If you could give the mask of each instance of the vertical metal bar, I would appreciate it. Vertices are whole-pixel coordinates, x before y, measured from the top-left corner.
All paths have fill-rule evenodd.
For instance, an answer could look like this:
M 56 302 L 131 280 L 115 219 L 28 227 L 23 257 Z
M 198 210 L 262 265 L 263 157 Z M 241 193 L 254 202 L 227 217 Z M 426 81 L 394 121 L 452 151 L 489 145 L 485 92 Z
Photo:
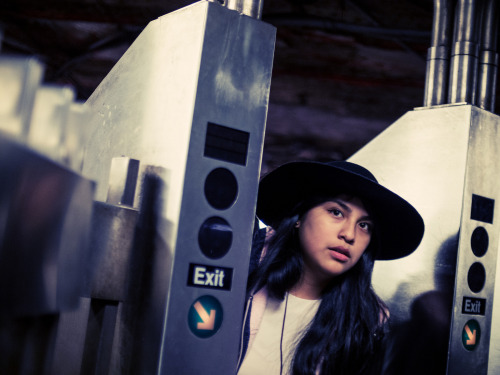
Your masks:
M 478 2 L 474 0 L 459 0 L 456 10 L 455 19 L 454 42 L 452 47 L 450 71 L 450 79 L 448 97 L 449 103 L 455 103 L 466 102 L 471 104 L 475 104 L 476 98 L 476 85 L 478 52 L 479 48 L 478 43 L 478 25 L 477 18 Z
M 487 0 L 487 3 L 483 10 L 481 44 L 481 49 L 479 59 L 478 92 L 477 106 L 486 110 L 492 111 L 494 110 L 496 95 L 496 86 L 499 60 L 498 47 L 498 25 L 500 16 L 499 11 L 498 0 Z
M 227 8 L 230 9 L 235 10 L 243 14 L 257 19 L 261 19 L 262 15 L 263 0 L 227 0 Z
M 428 49 L 426 78 L 424 100 L 424 106 L 429 106 L 442 104 L 446 104 L 449 69 L 451 29 L 452 21 L 452 4 L 451 0 L 434 0 L 434 12 L 431 47 Z
M 94 299 L 91 302 L 91 309 L 89 314 L 87 334 L 85 340 L 84 355 L 81 370 L 81 375 L 104 375 L 108 373 L 109 368 L 116 321 L 118 302 L 114 301 Z
M 107 200 L 108 204 L 123 205 L 133 207 L 137 182 L 139 167 L 139 161 L 128 157 L 116 157 L 111 160 L 111 164 L 109 180 L 109 186 Z

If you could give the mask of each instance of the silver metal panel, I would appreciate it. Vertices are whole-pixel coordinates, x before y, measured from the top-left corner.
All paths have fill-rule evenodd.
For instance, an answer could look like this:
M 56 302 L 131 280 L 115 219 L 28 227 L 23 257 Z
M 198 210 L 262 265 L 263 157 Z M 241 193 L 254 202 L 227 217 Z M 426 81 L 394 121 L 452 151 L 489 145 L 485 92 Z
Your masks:
M 169 199 L 181 195 L 189 139 L 203 42 L 206 7 L 190 6 L 159 18 L 148 25 L 98 87 L 87 102 L 91 109 L 90 123 L 93 127 L 84 160 L 83 174 L 98 182 L 96 200 L 106 201 L 111 161 L 113 157 L 126 156 L 140 161 L 142 165 L 152 165 L 167 168 L 167 182 L 169 187 L 166 198 L 169 203 L 165 216 L 173 221 L 179 213 L 179 199 Z
M 376 290 L 390 305 L 393 316 L 406 321 L 410 315 L 410 304 L 415 297 L 432 290 L 451 287 L 447 285 L 441 286 L 441 276 L 449 277 L 450 270 L 448 265 L 438 259 L 438 252 L 442 246 L 456 239 L 460 222 L 470 119 L 470 106 L 445 106 L 409 112 L 356 154 L 349 159 L 365 166 L 374 173 L 379 182 L 396 192 L 413 204 L 425 220 L 426 230 L 420 247 L 411 255 L 401 260 L 376 262 L 373 280 Z M 454 264 L 451 276 L 453 278 Z
M 500 291 L 498 285 L 500 285 L 500 272 L 498 272 L 500 265 L 500 260 L 497 253 L 497 264 L 494 283 L 497 287 L 494 288 L 493 295 L 493 303 L 491 328 L 490 339 L 490 343 L 488 365 L 488 375 L 497 375 L 500 371 Z
M 462 308 L 463 287 L 468 281 L 463 277 L 464 269 L 470 267 L 470 236 L 472 224 L 465 224 L 470 218 L 470 196 L 473 190 L 488 197 L 498 196 L 495 179 L 498 174 L 497 158 L 498 138 L 497 134 L 498 120 L 496 116 L 469 105 L 460 104 L 423 108 L 410 111 L 350 159 L 365 166 L 373 172 L 380 182 L 405 198 L 414 205 L 424 218 L 426 230 L 421 244 L 414 254 L 400 260 L 376 262 L 373 281 L 377 293 L 388 303 L 394 323 L 391 349 L 386 360 L 387 374 L 409 373 L 444 374 L 448 361 L 451 365 L 449 374 L 464 373 L 467 350 L 455 333 L 449 345 L 449 338 L 452 312 Z M 493 281 L 496 262 L 496 249 L 489 250 L 487 273 L 490 277 L 483 293 L 488 295 L 487 310 L 482 320 L 495 315 L 498 303 L 493 303 Z M 498 320 L 493 319 L 491 330 L 491 348 L 488 371 L 490 375 L 498 373 Z M 483 363 L 472 360 L 477 365 L 465 373 L 487 373 L 484 358 L 488 356 L 489 327 L 485 327 L 484 346 L 476 348 L 475 354 L 481 353 Z M 463 316 L 456 316 L 455 325 L 461 334 L 464 327 Z M 490 245 L 496 248 L 498 241 L 496 233 L 490 236 Z M 447 362 L 449 349 L 452 356 Z M 455 276 L 457 285 L 455 301 Z M 455 344 L 458 352 L 452 352 Z M 457 252 L 459 258 L 457 275 Z M 462 235 L 459 241 L 459 231 Z
M 394 342 L 387 360 L 388 374 L 414 373 L 441 374 L 445 373 L 448 344 L 448 335 L 455 277 L 455 266 L 458 234 L 462 209 L 463 186 L 465 175 L 471 113 L 471 106 L 460 105 L 427 108 L 409 112 L 357 153 L 350 159 L 370 169 L 380 182 L 406 199 L 421 213 L 427 227 L 421 244 L 413 254 L 400 260 L 376 262 L 372 282 L 376 291 L 388 305 L 394 322 Z
M 55 335 L 54 354 L 52 361 L 52 365 L 49 373 L 54 374 L 80 374 L 82 363 L 85 339 L 90 308 L 90 299 L 86 298 L 80 298 L 78 309 L 66 312 L 59 315 L 59 319 Z
M 223 8 L 211 7 L 208 14 L 207 33 L 202 60 L 193 126 L 204 131 L 193 131 L 185 177 L 182 209 L 179 220 L 178 249 L 183 251 L 175 259 L 177 272 L 173 273 L 171 290 L 178 291 L 186 284 L 188 264 L 201 260 L 205 264 L 213 264 L 220 267 L 234 267 L 231 294 L 217 289 L 212 292 L 184 288 L 184 294 L 171 292 L 163 351 L 162 374 L 183 373 L 198 373 L 205 370 L 208 357 L 214 366 L 211 370 L 218 373 L 233 373 L 236 367 L 248 265 L 248 258 L 253 227 L 254 210 L 260 166 L 274 45 L 274 29 L 251 18 L 234 14 L 224 19 Z M 205 141 L 205 127 L 208 121 L 250 133 L 246 166 L 206 158 L 199 159 Z M 196 298 L 205 294 L 215 296 L 224 308 L 224 321 L 218 333 L 209 339 L 200 339 L 189 333 L 185 323 L 189 308 Z M 233 240 L 229 253 L 219 260 L 209 260 L 200 253 L 197 237 L 198 229 L 206 219 L 214 216 L 221 217 L 228 221 L 233 231 Z M 207 174 L 217 167 L 228 168 L 234 175 L 238 185 L 238 194 L 235 203 L 225 210 L 214 209 L 205 199 L 197 200 L 189 198 L 202 196 Z M 185 338 L 187 350 L 179 351 L 180 347 L 174 337 Z M 223 39 L 216 43 L 212 43 L 213 38 L 223 35 Z M 203 353 L 203 361 L 192 360 L 199 357 L 199 353 Z
M 500 227 L 500 213 L 498 207 L 500 195 L 500 134 L 498 130 L 500 118 L 490 113 L 473 107 L 470 130 L 470 139 L 467 157 L 467 167 L 464 185 L 463 209 L 461 222 L 454 305 L 451 330 L 448 375 L 457 375 L 466 373 L 487 374 L 490 337 L 492 318 L 494 288 Z M 481 229 L 488 239 L 479 244 L 474 243 L 473 236 L 476 229 Z M 482 266 L 486 270 L 484 281 L 480 271 Z M 478 276 L 474 278 L 474 270 Z M 498 373 L 499 368 L 493 373 Z
M 131 267 L 135 230 L 138 218 L 138 211 L 130 208 L 117 206 L 100 202 L 95 202 L 93 207 L 92 226 L 89 254 L 87 258 L 86 287 L 83 296 L 93 298 L 121 301 L 125 300 L 128 286 L 128 277 Z
M 84 161 L 83 174 L 98 181 L 97 199 L 105 201 L 110 161 L 114 157 L 123 155 L 163 170 L 162 177 L 166 182 L 162 193 L 165 204 L 160 208 L 162 219 L 158 229 L 159 239 L 168 249 L 168 259 L 156 266 L 168 277 L 168 301 L 164 313 L 164 329 L 161 348 L 161 365 L 156 370 L 162 374 L 198 373 L 210 368 L 213 373 L 233 373 L 236 367 L 248 265 L 248 257 L 254 220 L 255 201 L 260 167 L 275 39 L 275 28 L 211 2 L 202 1 L 162 17 L 150 23 L 86 103 L 91 107 L 94 128 Z M 209 123 L 249 135 L 244 163 L 206 155 Z M 223 321 L 220 329 L 208 338 L 196 337 L 187 325 L 188 312 L 198 298 L 205 295 L 215 297 L 223 307 Z M 201 226 L 206 219 L 215 216 L 227 220 L 232 230 L 232 244 L 227 254 L 214 260 L 201 253 L 198 237 Z M 205 186 L 209 172 L 221 167 L 234 176 L 238 188 L 235 200 L 228 208 L 215 208 L 206 199 Z M 233 270 L 231 290 L 204 289 L 187 285 L 189 265 L 196 262 L 212 267 L 224 267 Z M 223 143 L 231 143 L 233 139 L 217 139 Z M 159 351 L 160 347 L 150 347 L 150 352 Z M 163 333 L 159 325 L 155 333 Z
M 75 308 L 83 286 L 83 269 L 81 265 L 87 250 L 94 189 L 93 183 L 36 153 L 22 145 L 0 135 L 0 216 L 0 286 L 0 297 L 3 302 L 0 306 L 0 314 L 8 316 L 32 316 L 57 313 Z

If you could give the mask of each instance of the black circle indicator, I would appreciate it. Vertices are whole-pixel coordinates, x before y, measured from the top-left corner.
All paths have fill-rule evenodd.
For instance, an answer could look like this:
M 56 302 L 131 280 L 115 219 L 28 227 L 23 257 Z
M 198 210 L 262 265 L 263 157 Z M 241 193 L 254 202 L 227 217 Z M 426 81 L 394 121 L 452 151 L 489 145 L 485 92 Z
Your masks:
M 238 183 L 233 173 L 225 168 L 217 168 L 210 172 L 205 181 L 204 192 L 206 198 L 210 205 L 216 209 L 223 210 L 228 208 L 235 202 L 238 191 Z
M 471 249 L 475 256 L 480 257 L 484 256 L 488 249 L 489 243 L 489 237 L 487 232 L 484 227 L 478 227 L 474 229 L 474 230 L 471 236 Z
M 201 226 L 198 237 L 199 246 L 203 254 L 212 259 L 217 259 L 223 257 L 229 250 L 231 246 L 233 237 L 232 228 L 226 220 L 220 217 L 210 217 Z
M 485 284 L 486 274 L 484 266 L 481 263 L 477 262 L 470 267 L 467 276 L 467 280 L 470 290 L 476 293 L 480 292 L 483 288 Z

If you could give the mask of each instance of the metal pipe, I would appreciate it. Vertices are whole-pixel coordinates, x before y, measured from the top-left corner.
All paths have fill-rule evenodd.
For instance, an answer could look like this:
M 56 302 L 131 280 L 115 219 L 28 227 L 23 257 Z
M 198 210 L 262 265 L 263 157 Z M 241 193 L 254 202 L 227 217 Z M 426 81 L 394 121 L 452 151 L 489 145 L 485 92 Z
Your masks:
M 477 105 L 481 108 L 490 111 L 494 110 L 496 95 L 496 87 L 499 59 L 499 55 L 497 51 L 498 41 L 499 11 L 498 0 L 488 0 L 484 8 L 482 22 L 481 49 L 479 58 L 478 95 Z
M 456 8 L 454 37 L 451 55 L 450 76 L 448 96 L 449 103 L 455 103 L 466 102 L 471 104 L 475 104 L 476 98 L 476 83 L 479 47 L 478 42 L 477 1 L 473 0 L 459 0 Z
M 261 19 L 262 15 L 263 0 L 224 0 L 227 1 L 227 8 L 238 11 L 240 13 L 257 19 Z
M 431 46 L 428 50 L 424 102 L 424 106 L 428 106 L 444 104 L 447 98 L 447 90 L 449 70 L 450 38 L 451 34 L 452 14 L 452 0 L 434 0 L 434 12 L 432 33 Z

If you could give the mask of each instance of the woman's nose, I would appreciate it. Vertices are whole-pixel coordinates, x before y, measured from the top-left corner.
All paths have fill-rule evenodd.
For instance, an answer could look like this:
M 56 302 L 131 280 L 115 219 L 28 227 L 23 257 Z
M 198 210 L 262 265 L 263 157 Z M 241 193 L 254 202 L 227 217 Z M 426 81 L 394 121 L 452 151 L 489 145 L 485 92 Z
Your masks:
M 355 235 L 355 225 L 351 223 L 347 220 L 342 227 L 340 231 L 339 236 L 341 238 L 346 242 L 350 244 L 354 243 Z

